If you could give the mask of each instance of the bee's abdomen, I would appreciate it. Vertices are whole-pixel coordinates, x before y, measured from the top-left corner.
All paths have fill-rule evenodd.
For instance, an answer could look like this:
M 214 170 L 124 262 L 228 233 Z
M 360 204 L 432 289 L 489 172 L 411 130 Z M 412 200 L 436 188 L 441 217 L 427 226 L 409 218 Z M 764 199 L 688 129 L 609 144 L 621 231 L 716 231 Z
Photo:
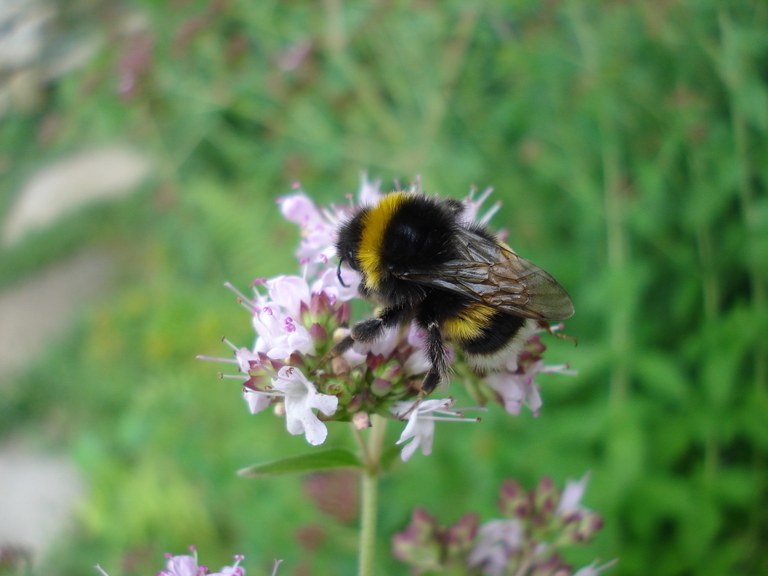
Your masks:
M 486 355 L 495 354 L 506 346 L 518 333 L 527 321 L 523 318 L 505 313 L 484 304 L 473 303 L 443 322 L 443 332 L 448 339 L 452 340 L 467 353 L 474 355 Z

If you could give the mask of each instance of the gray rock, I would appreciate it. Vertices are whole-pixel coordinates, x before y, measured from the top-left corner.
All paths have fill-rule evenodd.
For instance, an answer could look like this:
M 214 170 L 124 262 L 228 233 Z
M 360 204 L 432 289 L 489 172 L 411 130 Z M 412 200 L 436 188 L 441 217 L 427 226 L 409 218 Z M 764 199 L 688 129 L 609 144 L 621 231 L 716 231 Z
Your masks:
M 21 240 L 26 233 L 49 226 L 57 220 L 94 201 L 116 199 L 127 195 L 136 190 L 151 171 L 150 163 L 146 157 L 128 148 L 116 146 L 78 153 L 45 167 L 32 176 L 23 187 L 15 203 L 11 206 L 2 230 L 3 245 L 10 246 Z
M 21 284 L 0 294 L 0 386 L 8 382 L 14 373 L 36 360 L 52 340 L 63 336 L 76 317 L 77 312 L 105 292 L 114 268 L 113 258 L 106 253 L 90 250 L 61 261 Z
M 30 552 L 34 559 L 38 559 L 44 555 L 53 541 L 66 530 L 72 520 L 74 510 L 85 494 L 84 484 L 74 465 L 65 458 L 34 453 L 27 449 L 10 443 L 0 448 L 0 544 L 14 546 Z

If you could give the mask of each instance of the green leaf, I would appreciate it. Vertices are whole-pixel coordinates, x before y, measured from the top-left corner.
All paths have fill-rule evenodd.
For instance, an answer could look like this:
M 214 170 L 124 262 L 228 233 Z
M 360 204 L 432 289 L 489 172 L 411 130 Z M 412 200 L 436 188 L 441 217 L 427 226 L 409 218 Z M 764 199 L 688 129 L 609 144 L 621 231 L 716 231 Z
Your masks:
M 688 386 L 685 373 L 679 362 L 671 355 L 653 350 L 648 350 L 638 354 L 635 360 L 634 370 L 637 377 L 651 397 L 668 401 L 670 404 L 679 405 L 684 403 Z
M 250 478 L 254 478 L 295 473 L 304 473 L 337 468 L 358 468 L 362 466 L 357 456 L 347 450 L 339 449 L 331 449 L 320 452 L 315 452 L 254 465 L 239 470 L 238 475 Z

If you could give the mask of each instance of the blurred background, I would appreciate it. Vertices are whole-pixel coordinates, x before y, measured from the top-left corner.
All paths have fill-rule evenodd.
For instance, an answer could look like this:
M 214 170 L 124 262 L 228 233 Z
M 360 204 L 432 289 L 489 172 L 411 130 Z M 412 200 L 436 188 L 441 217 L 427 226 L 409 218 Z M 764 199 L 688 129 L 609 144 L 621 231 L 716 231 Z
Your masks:
M 318 507 L 317 488 L 298 476 L 256 481 L 235 477 L 237 468 L 308 449 L 303 437 L 289 437 L 276 417 L 249 417 L 235 381 L 217 380 L 219 366 L 194 360 L 196 353 L 226 355 L 220 336 L 246 346 L 254 340 L 249 318 L 222 285 L 226 279 L 243 288 L 255 277 L 298 272 L 293 256 L 299 233 L 282 219 L 274 201 L 296 182 L 320 203 L 339 202 L 356 190 L 363 172 L 387 189 L 420 176 L 425 190 L 462 198 L 472 186 L 493 186 L 504 207 L 494 219 L 520 253 L 553 273 L 570 292 L 578 312 L 567 326 L 579 346 L 550 338 L 549 362 L 569 362 L 579 373 L 575 378 L 541 377 L 544 407 L 539 418 L 492 410 L 478 427 L 439 427 L 432 457 L 416 456 L 383 481 L 381 501 L 380 574 L 403 570 L 388 552 L 390 535 L 404 528 L 416 504 L 450 524 L 471 510 L 492 518 L 501 479 L 514 477 L 530 487 L 544 474 L 561 483 L 592 471 L 586 504 L 604 515 L 605 528 L 590 546 L 573 554 L 574 563 L 620 558 L 611 575 L 768 574 L 768 301 L 768 3 L 742 0 L 465 2 L 176 0 L 0 0 L 0 573 L 17 574 L 29 558 L 36 574 L 89 574 L 97 561 L 114 576 L 157 572 L 164 552 L 181 553 L 196 543 L 203 561 L 215 568 L 242 552 L 250 573 L 267 573 L 274 558 L 285 558 L 281 574 L 353 574 L 356 562 L 356 519 L 343 478 L 324 488 L 337 498 Z M 347 442 L 341 425 L 330 430 L 329 447 Z

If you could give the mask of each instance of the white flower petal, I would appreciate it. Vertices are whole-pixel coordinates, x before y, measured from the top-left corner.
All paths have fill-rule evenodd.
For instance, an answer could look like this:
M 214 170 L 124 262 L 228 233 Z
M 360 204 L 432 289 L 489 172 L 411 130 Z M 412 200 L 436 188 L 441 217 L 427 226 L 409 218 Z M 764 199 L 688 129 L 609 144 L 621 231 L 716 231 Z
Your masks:
M 406 462 L 420 446 L 422 454 L 431 455 L 435 428 L 433 412 L 443 412 L 453 405 L 453 399 L 435 399 L 421 401 L 415 408 L 412 402 L 399 402 L 393 405 L 392 412 L 397 416 L 401 416 L 411 410 L 405 427 L 396 444 L 402 444 L 412 440 L 401 450 L 401 458 Z
M 396 446 L 406 442 L 410 439 L 416 437 L 416 421 L 409 419 L 404 430 L 399 438 L 396 442 Z M 417 444 L 418 442 L 418 438 L 415 442 Z
M 321 394 L 317 393 L 311 400 L 311 406 L 317 409 L 327 416 L 330 416 L 336 412 L 338 405 L 338 399 L 336 396 Z
M 358 289 L 361 279 L 360 274 L 346 266 L 342 266 L 341 275 L 346 286 L 341 285 L 338 278 L 337 268 L 331 267 L 327 268 L 322 274 L 319 279 L 312 284 L 312 292 L 316 294 L 323 293 L 335 300 L 346 302 L 358 297 L 359 295 Z
M 376 180 L 372 181 L 368 180 L 367 174 L 364 172 L 361 176 L 360 187 L 358 193 L 358 198 L 360 206 L 373 206 L 378 203 L 382 196 L 380 189 L 381 180 Z
M 244 347 L 236 349 L 235 357 L 241 372 L 248 373 L 253 366 L 257 366 L 261 363 L 258 355 L 252 352 L 248 349 Z
M 296 193 L 278 199 L 283 216 L 289 221 L 303 226 L 307 222 L 321 219 L 321 214 L 319 210 L 312 200 L 305 193 Z
M 303 421 L 305 436 L 308 443 L 315 446 L 324 443 L 327 437 L 327 426 L 313 414 L 309 416 Z
M 253 390 L 247 389 L 243 391 L 243 396 L 247 404 L 251 414 L 256 414 L 266 409 L 271 403 L 271 397 Z
M 295 318 L 299 318 L 302 303 L 308 306 L 310 298 L 310 289 L 305 279 L 299 276 L 293 276 L 283 275 L 266 281 L 270 299 L 275 303 L 282 307 L 286 314 Z
M 168 559 L 166 565 L 166 570 L 173 576 L 197 576 L 198 572 L 198 567 L 196 558 L 194 556 L 186 555 L 181 555 L 177 556 L 174 556 Z
M 556 513 L 560 515 L 565 515 L 582 510 L 583 508 L 580 503 L 586 490 L 590 475 L 588 471 L 579 481 L 568 481 L 564 489 L 559 502 Z
M 510 559 L 521 548 L 524 538 L 523 527 L 519 519 L 506 519 L 502 520 L 492 520 L 480 526 L 476 543 L 469 555 L 468 562 L 471 567 L 482 567 L 483 574 L 500 576 L 504 574 Z
M 514 374 L 506 373 L 495 373 L 485 377 L 486 382 L 501 398 L 506 411 L 513 415 L 519 415 L 525 396 L 525 392 L 518 376 Z
M 407 358 L 403 365 L 404 372 L 407 376 L 411 376 L 425 373 L 430 369 L 431 364 L 423 350 L 417 350 Z
M 285 409 L 286 427 L 289 433 L 293 435 L 303 434 L 305 431 L 304 423 L 307 415 L 306 403 L 300 399 L 292 398 L 286 395 L 284 405 Z
M 401 454 L 401 460 L 406 463 L 416 451 L 419 445 L 418 438 L 412 442 L 408 444 L 402 449 Z
M 318 393 L 313 383 L 308 380 L 298 368 L 285 366 L 278 371 L 278 377 L 272 380 L 274 389 L 283 393 L 286 418 L 286 425 L 288 432 L 294 435 L 303 434 L 309 443 L 315 445 L 323 443 L 327 436 L 327 427 L 312 410 L 315 408 L 327 415 L 333 414 L 338 406 L 338 400 L 335 396 Z
M 398 327 L 385 329 L 382 335 L 374 341 L 368 344 L 367 347 L 373 355 L 390 356 L 400 342 L 400 331 Z

